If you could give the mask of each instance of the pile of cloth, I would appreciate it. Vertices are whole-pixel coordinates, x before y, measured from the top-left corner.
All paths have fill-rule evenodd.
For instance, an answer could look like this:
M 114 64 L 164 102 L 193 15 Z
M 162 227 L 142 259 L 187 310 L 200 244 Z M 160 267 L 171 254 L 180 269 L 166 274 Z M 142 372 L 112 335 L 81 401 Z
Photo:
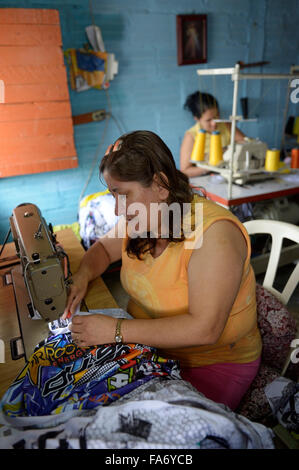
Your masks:
M 53 449 L 63 448 L 76 449 L 214 449 L 274 449 L 272 430 L 260 424 L 251 422 L 246 418 L 236 414 L 223 405 L 215 403 L 196 391 L 189 383 L 182 380 L 164 380 L 157 377 L 147 382 L 108 406 L 101 406 L 76 416 L 65 413 L 58 416 L 41 416 L 33 418 L 19 418 L 17 423 L 7 423 L 0 431 L 0 448 Z
M 270 405 L 273 414 L 281 426 L 288 431 L 296 444 L 296 448 L 299 449 L 299 383 L 285 377 L 278 377 L 268 385 L 265 387 L 265 393 Z
M 73 343 L 67 323 L 57 321 L 47 339 L 37 346 L 25 367 L 3 396 L 0 407 L 0 449 L 15 448 L 37 449 L 41 448 L 152 449 L 204 449 L 208 448 L 227 449 L 274 449 L 272 430 L 263 425 L 252 422 L 245 417 L 237 414 L 224 405 L 211 401 L 181 378 L 178 362 L 160 356 L 156 349 L 142 344 L 111 344 L 80 348 Z M 115 317 L 121 313 L 120 309 L 110 309 Z

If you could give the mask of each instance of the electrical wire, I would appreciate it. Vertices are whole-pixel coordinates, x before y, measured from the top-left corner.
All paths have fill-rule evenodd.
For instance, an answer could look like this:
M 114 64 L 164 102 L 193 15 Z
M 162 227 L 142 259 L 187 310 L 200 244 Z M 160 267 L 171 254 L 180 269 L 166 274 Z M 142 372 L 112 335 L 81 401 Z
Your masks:
M 81 192 L 79 197 L 78 204 L 78 214 L 80 209 L 80 203 L 83 197 L 92 177 L 96 163 L 98 162 L 98 160 L 102 146 L 106 137 L 109 121 L 111 117 L 116 125 L 121 135 L 126 132 L 121 122 L 113 115 L 109 93 L 107 89 L 105 89 L 106 96 L 107 102 L 107 110 L 105 120 L 105 126 L 99 143 L 94 156 L 92 162 L 87 179 Z
M 90 182 L 94 169 L 99 157 L 100 151 L 104 142 L 107 133 L 108 125 L 110 118 L 110 114 L 108 114 L 105 119 L 105 127 L 104 129 L 99 143 L 94 156 L 93 159 L 88 176 L 83 188 L 80 194 L 78 202 L 78 213 L 80 208 L 80 203 Z
M 29 266 L 41 261 L 41 259 L 40 258 L 34 261 L 35 262 L 29 261 L 27 256 L 25 256 L 24 255 L 23 260 L 26 259 L 27 261 L 27 263 L 24 268 L 23 276 L 24 282 L 26 286 L 31 303 L 33 311 L 33 314 L 32 319 L 40 319 L 44 318 L 42 316 L 35 307 L 31 293 L 31 291 L 28 284 L 27 274 L 28 268 Z
M 93 11 L 92 0 L 89 0 L 89 11 L 91 18 L 91 20 L 94 27 L 95 24 L 94 15 Z
M 111 117 L 114 121 L 120 133 L 121 134 L 125 134 L 126 132 L 125 128 L 124 127 L 120 121 L 112 114 L 111 113 Z
M 98 160 L 101 149 L 107 133 L 109 121 L 111 117 L 116 124 L 121 133 L 122 133 L 120 124 L 112 113 L 110 98 L 108 91 L 108 89 L 105 89 L 106 96 L 107 102 L 107 107 L 108 111 L 106 113 L 105 122 L 105 126 L 99 143 L 96 149 L 95 155 L 94 155 L 87 179 L 83 187 L 79 197 L 78 204 L 78 215 L 80 210 L 80 203 L 83 197 L 92 177 L 95 166 Z M 92 25 L 95 26 L 95 20 L 93 8 L 93 4 L 92 0 L 89 0 L 89 11 L 91 19 Z

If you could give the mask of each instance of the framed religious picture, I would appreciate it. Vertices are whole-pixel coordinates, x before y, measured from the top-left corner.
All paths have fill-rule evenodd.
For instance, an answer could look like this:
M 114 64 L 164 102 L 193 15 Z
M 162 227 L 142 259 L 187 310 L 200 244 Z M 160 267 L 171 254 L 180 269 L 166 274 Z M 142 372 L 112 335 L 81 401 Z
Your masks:
M 176 19 L 177 37 L 177 53 L 178 65 L 183 65 L 203 63 L 207 63 L 207 15 L 177 15 Z

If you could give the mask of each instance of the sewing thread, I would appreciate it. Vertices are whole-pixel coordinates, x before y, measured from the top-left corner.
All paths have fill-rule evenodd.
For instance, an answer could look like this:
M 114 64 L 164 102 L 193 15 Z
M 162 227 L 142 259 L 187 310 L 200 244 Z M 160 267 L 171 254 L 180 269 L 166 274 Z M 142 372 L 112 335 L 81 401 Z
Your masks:
M 219 131 L 213 131 L 211 135 L 210 146 L 209 163 L 214 166 L 218 165 L 222 160 L 222 149 L 221 136 Z
M 191 160 L 196 161 L 200 161 L 204 160 L 205 149 L 206 131 L 202 129 L 200 129 L 196 136 L 191 155 Z
M 291 152 L 291 168 L 296 169 L 298 169 L 299 167 L 299 148 L 293 148 Z
M 265 163 L 265 170 L 268 171 L 272 172 L 274 171 L 278 171 L 280 162 L 280 151 L 276 149 L 270 149 L 272 150 L 267 150 L 266 154 Z

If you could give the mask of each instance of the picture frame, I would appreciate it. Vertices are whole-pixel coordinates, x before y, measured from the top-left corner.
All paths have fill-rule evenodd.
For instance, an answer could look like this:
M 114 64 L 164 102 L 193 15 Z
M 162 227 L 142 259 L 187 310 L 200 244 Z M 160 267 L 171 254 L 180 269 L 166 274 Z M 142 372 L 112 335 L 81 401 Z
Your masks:
M 184 65 L 206 63 L 207 61 L 207 14 L 201 14 L 199 15 L 177 15 L 176 20 L 177 42 L 177 57 L 178 65 Z

